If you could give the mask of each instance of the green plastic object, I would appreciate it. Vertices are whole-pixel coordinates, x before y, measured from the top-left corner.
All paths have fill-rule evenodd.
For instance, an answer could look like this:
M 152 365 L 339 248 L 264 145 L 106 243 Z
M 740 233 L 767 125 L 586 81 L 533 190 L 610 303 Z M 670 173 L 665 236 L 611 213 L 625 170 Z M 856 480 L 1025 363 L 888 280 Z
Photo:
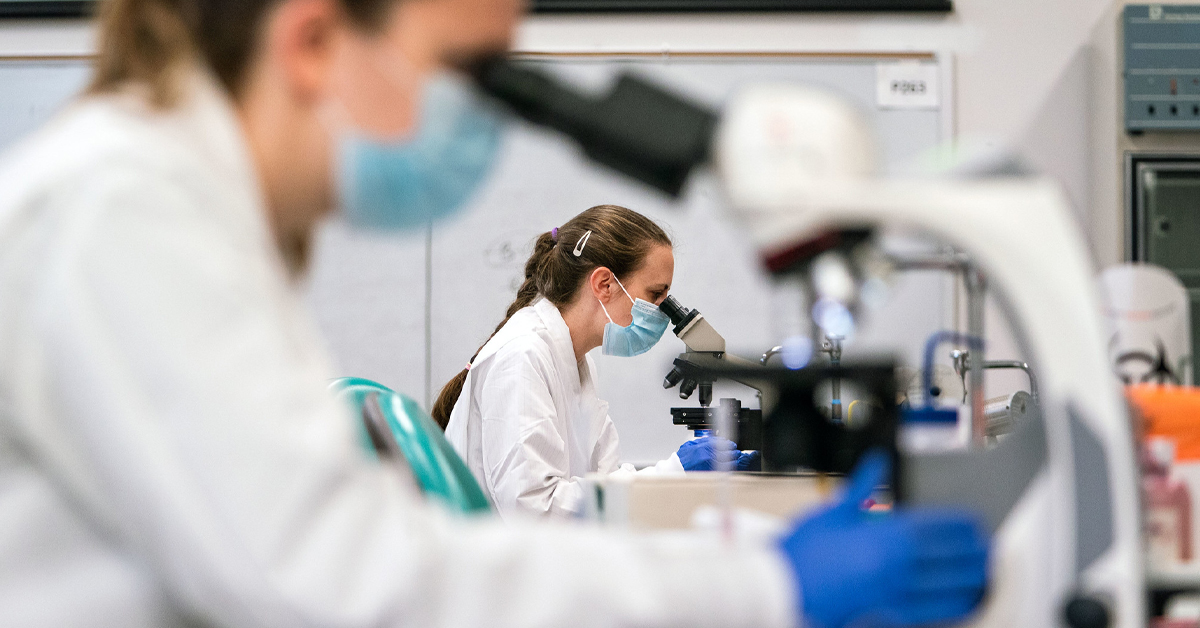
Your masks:
M 411 398 L 370 380 L 350 377 L 336 380 L 329 386 L 337 397 L 350 404 L 356 415 L 364 448 L 372 455 L 377 455 L 364 423 L 364 407 L 373 392 L 378 395 L 379 406 L 400 451 L 409 465 L 424 494 L 439 501 L 451 510 L 465 514 L 491 512 L 491 506 L 478 483 L 464 462 L 446 439 L 441 429 L 427 413 Z

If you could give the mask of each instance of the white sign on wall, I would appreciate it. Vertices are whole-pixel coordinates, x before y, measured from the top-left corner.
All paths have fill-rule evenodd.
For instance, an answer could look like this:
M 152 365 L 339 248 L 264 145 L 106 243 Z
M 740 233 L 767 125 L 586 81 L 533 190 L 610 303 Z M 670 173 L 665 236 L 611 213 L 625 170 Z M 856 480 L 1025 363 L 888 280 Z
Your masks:
M 876 64 L 877 104 L 880 109 L 937 109 L 940 104 L 939 67 L 935 64 L 910 62 Z

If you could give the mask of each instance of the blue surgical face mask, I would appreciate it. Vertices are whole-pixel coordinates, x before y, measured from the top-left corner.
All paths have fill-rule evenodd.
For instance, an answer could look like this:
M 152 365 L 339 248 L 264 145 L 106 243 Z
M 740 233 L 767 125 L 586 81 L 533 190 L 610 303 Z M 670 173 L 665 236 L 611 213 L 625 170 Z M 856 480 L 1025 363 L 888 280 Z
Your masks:
M 654 305 L 641 299 L 633 299 L 618 279 L 618 284 L 626 295 L 633 303 L 631 313 L 633 322 L 625 328 L 614 323 L 601 301 L 602 308 L 609 319 L 604 331 L 602 350 L 605 355 L 628 357 L 636 356 L 647 352 L 660 340 L 670 323 L 669 318 Z
M 352 225 L 378 229 L 415 229 L 452 214 L 462 207 L 486 176 L 497 152 L 501 135 L 501 120 L 464 79 L 444 71 L 428 80 L 423 87 L 417 128 L 409 137 L 388 141 L 368 138 L 358 133 L 345 133 L 338 139 L 336 168 L 342 212 Z

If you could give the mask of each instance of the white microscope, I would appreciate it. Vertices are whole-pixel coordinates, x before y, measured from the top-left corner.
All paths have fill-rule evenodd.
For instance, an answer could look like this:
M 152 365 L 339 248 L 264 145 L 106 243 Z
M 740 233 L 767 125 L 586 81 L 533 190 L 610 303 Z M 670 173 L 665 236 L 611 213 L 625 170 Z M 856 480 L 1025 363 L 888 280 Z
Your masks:
M 733 211 L 752 236 L 767 271 L 777 274 L 809 273 L 815 257 L 849 234 L 873 234 L 883 227 L 900 226 L 928 233 L 967 255 L 999 299 L 1038 375 L 1041 414 L 998 443 L 957 452 L 904 456 L 898 488 L 908 503 L 966 506 L 982 514 L 994 533 L 995 558 L 988 598 L 971 626 L 1024 628 L 1144 627 L 1147 621 L 1139 517 L 1139 477 L 1129 416 L 1108 364 L 1099 300 L 1086 248 L 1059 187 L 1048 179 L 1023 176 L 894 179 L 876 176 L 874 142 L 853 110 L 829 94 L 795 85 L 767 85 L 746 89 L 719 116 L 637 78 L 625 75 L 606 96 L 583 95 L 515 62 L 496 61 L 479 69 L 480 84 L 521 116 L 571 135 L 592 159 L 674 195 L 695 166 L 712 164 L 723 183 Z M 981 386 L 972 416 L 977 436 L 984 427 Z M 851 255 L 843 256 L 850 278 L 870 274 Z M 852 289 L 839 297 L 853 311 L 858 294 Z

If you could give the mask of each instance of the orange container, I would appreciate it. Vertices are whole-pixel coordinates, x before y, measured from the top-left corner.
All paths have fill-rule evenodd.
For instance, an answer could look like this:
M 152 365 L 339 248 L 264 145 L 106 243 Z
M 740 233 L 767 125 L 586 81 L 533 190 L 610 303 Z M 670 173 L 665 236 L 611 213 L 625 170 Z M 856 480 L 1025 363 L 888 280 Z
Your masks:
M 1175 444 L 1175 460 L 1180 463 L 1200 462 L 1200 388 L 1177 386 L 1149 385 L 1134 385 L 1126 388 L 1126 394 L 1134 409 L 1139 441 L 1154 436 L 1170 438 Z

